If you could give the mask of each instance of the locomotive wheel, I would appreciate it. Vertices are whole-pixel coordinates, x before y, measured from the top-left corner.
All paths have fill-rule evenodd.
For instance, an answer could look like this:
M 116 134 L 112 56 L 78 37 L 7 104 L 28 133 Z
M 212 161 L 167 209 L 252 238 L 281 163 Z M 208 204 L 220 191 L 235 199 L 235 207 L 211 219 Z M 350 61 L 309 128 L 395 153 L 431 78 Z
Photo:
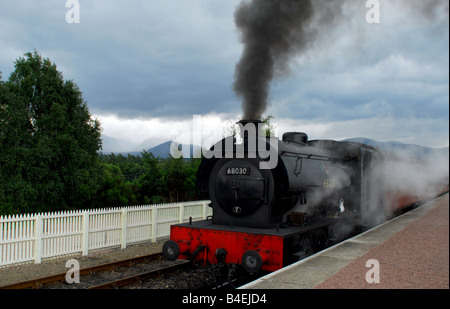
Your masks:
M 307 256 L 308 256 L 314 253 L 313 245 L 313 241 L 311 238 L 312 236 L 308 233 L 302 237 L 300 241 L 300 245 L 303 253 Z
M 242 265 L 247 272 L 249 273 L 253 273 L 258 272 L 261 268 L 263 264 L 263 260 L 261 256 L 258 252 L 251 250 L 249 250 L 244 253 L 242 257 Z
M 164 257 L 170 261 L 173 261 L 177 259 L 180 253 L 180 248 L 176 242 L 172 240 L 169 240 L 164 243 L 162 250 Z

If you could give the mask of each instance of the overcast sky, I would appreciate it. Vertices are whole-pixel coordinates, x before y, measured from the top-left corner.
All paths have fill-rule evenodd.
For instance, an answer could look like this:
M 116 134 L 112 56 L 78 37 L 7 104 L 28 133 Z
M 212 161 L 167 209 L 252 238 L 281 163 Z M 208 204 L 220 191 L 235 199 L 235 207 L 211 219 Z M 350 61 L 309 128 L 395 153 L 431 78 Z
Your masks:
M 234 11 L 241 0 L 79 0 L 79 23 L 67 23 L 66 14 L 74 7 L 66 7 L 66 0 L 0 0 L 0 70 L 6 81 L 14 68 L 14 61 L 25 53 L 35 50 L 56 64 L 66 80 L 71 78 L 80 88 L 92 114 L 101 120 L 104 136 L 120 139 L 137 147 L 143 140 L 151 138 L 150 147 L 178 136 L 180 131 L 192 127 L 193 115 L 201 115 L 203 130 L 227 125 L 227 120 L 236 120 L 242 115 L 240 99 L 233 92 L 234 69 L 243 49 L 234 21 Z M 342 139 L 356 137 L 365 137 L 383 141 L 397 141 L 439 148 L 449 146 L 449 23 L 448 0 L 381 0 L 380 23 L 366 23 L 366 0 L 346 0 L 341 13 L 326 31 L 316 38 L 307 52 L 292 59 L 290 74 L 278 77 L 272 82 L 267 113 L 273 115 L 280 135 L 286 131 L 305 131 L 311 138 Z

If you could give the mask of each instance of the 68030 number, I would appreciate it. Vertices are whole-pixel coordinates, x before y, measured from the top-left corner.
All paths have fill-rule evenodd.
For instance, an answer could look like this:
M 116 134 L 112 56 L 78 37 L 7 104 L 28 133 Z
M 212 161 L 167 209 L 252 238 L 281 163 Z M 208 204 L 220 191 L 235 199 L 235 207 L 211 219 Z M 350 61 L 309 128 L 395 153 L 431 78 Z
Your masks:
M 250 169 L 245 167 L 231 167 L 227 169 L 226 174 L 229 175 L 249 175 L 250 173 Z

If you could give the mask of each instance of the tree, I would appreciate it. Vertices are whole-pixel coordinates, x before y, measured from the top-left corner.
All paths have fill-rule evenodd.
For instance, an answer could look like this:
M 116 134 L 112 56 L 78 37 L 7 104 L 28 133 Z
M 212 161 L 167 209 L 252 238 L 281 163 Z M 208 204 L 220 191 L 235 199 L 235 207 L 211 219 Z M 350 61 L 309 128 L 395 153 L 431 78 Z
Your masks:
M 129 198 L 131 195 L 131 189 L 126 186 L 122 172 L 119 166 L 112 163 L 105 163 L 101 162 L 101 171 L 100 188 L 97 194 L 93 200 L 93 206 L 102 208 L 107 207 L 116 207 L 125 206 L 129 205 Z
M 262 129 L 266 137 L 270 137 L 275 135 L 275 128 L 273 124 L 272 125 L 271 120 L 275 118 L 273 115 L 269 115 L 266 117 L 262 117 L 261 121 L 265 124 L 264 125 Z
M 147 200 L 152 203 L 162 203 L 162 192 L 164 183 L 163 176 L 160 171 L 159 166 L 159 157 L 155 158 L 153 154 L 148 152 L 144 150 L 141 154 L 142 154 L 143 166 L 145 171 L 139 179 L 139 183 L 141 187 L 140 190 L 143 196 Z
M 27 53 L 15 62 L 15 69 L 8 80 L 0 85 L 0 199 L 0 213 L 48 211 L 79 208 L 97 191 L 99 173 L 98 152 L 101 147 L 100 130 L 100 123 L 92 118 L 78 86 L 72 81 L 64 81 L 62 74 L 49 59 L 44 59 L 36 52 Z
M 188 161 L 185 161 L 185 171 L 186 169 L 185 176 L 185 180 L 183 184 L 183 187 L 185 191 L 185 199 L 191 200 L 200 198 L 199 197 L 200 193 L 197 187 L 197 172 L 201 162 L 201 158 L 192 158 Z

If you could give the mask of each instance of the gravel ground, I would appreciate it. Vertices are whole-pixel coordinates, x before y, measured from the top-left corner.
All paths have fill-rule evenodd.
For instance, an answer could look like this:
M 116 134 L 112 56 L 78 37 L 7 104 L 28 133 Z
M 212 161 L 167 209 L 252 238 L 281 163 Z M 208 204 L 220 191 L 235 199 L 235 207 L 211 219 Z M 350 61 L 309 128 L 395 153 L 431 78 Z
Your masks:
M 214 265 L 207 265 L 205 268 L 202 264 L 197 266 L 192 266 L 189 270 L 174 274 L 166 274 L 161 278 L 147 280 L 141 283 L 123 287 L 126 289 L 186 289 L 190 290 L 195 289 L 210 289 L 216 286 L 221 282 L 223 282 L 218 276 L 219 272 L 217 267 Z
M 426 215 L 412 223 L 382 244 L 348 265 L 336 274 L 315 287 L 323 289 L 449 289 L 449 195 L 447 194 L 439 203 L 437 207 L 430 210 Z M 380 267 L 380 283 L 368 284 L 365 280 L 366 274 L 369 270 L 365 264 L 368 259 L 375 259 L 379 261 Z
M 18 265 L 7 266 L 0 268 L 0 287 L 2 286 L 56 274 L 67 272 L 72 267 L 66 268 L 66 262 L 70 259 L 77 259 L 80 264 L 80 268 L 83 268 L 111 262 L 150 254 L 162 251 L 163 242 L 160 243 L 147 243 L 131 246 L 125 249 L 119 249 L 121 248 L 99 251 L 90 253 L 87 257 L 82 257 L 81 255 L 67 256 L 62 258 L 43 261 L 41 264 L 35 264 L 31 263 Z

